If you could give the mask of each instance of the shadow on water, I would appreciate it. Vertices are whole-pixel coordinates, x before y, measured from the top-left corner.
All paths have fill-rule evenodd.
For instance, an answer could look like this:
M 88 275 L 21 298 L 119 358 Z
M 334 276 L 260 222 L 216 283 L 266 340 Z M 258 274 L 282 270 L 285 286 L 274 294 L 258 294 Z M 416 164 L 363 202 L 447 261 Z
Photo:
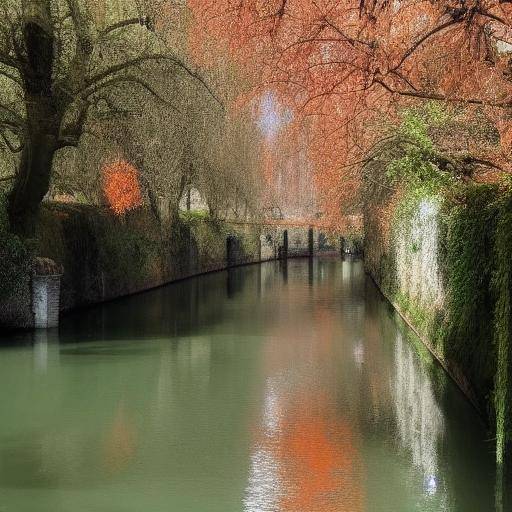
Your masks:
M 495 474 L 492 446 L 476 413 L 411 332 L 403 325 L 363 271 L 361 262 L 332 259 L 290 260 L 237 268 L 176 283 L 147 293 L 70 314 L 64 318 L 59 331 L 17 334 L 5 339 L 0 358 L 0 486 L 4 510 L 37 511 L 169 510 L 241 512 L 271 511 L 480 512 L 509 510 L 495 506 Z

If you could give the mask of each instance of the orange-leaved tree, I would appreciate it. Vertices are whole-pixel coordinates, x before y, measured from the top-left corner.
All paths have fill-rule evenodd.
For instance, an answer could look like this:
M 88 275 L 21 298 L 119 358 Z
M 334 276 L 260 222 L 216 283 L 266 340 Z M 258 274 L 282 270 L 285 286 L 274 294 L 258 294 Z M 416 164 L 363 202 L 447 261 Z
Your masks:
M 309 152 L 315 165 L 317 186 L 324 197 L 324 209 L 339 210 L 339 201 L 354 200 L 359 189 L 361 164 L 370 150 L 386 135 L 385 121 L 394 120 L 398 108 L 422 100 L 437 100 L 469 107 L 466 115 L 471 116 L 477 109 L 494 122 L 503 142 L 493 154 L 479 155 L 476 143 L 471 149 L 476 152 L 465 160 L 477 165 L 509 169 L 510 129 L 509 114 L 512 103 L 512 3 L 499 0 L 404 0 L 391 2 L 386 0 L 190 0 L 196 22 L 190 37 L 197 54 L 214 39 L 224 42 L 232 58 L 246 67 L 258 90 L 269 88 L 293 109 L 295 122 L 308 120 Z
M 121 215 L 142 205 L 142 198 L 138 171 L 134 166 L 124 159 L 119 158 L 104 165 L 102 169 L 103 187 L 104 194 L 108 204 L 112 211 L 117 215 Z

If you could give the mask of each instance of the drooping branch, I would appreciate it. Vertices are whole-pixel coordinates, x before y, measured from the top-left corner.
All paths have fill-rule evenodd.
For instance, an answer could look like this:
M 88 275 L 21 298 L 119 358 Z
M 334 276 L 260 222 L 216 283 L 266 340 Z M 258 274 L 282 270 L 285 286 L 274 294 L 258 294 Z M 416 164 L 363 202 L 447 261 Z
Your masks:
M 471 176 L 474 166 L 480 166 L 496 170 L 500 172 L 506 171 L 498 164 L 487 159 L 478 157 L 467 153 L 439 151 L 434 147 L 427 149 L 420 144 L 415 140 L 409 137 L 401 135 L 391 135 L 380 140 L 369 153 L 368 157 L 361 162 L 365 165 L 372 161 L 378 160 L 383 154 L 392 154 L 396 157 L 400 156 L 403 149 L 412 146 L 422 153 L 424 158 L 437 166 L 439 170 L 458 175 Z
M 198 72 L 193 70 L 177 57 L 166 53 L 160 53 L 151 55 L 143 55 L 122 63 L 112 66 L 105 70 L 93 76 L 86 81 L 86 88 L 78 93 L 81 97 L 87 97 L 94 93 L 97 89 L 101 88 L 103 82 L 115 76 L 119 73 L 146 62 L 169 62 L 175 65 L 189 76 L 201 84 L 213 99 L 223 108 L 223 103 L 216 95 L 213 90 L 202 76 Z
M 449 28 L 450 27 L 460 23 L 460 20 L 451 18 L 449 20 L 442 24 L 433 28 L 421 37 L 408 48 L 408 50 L 403 53 L 398 63 L 394 66 L 393 66 L 392 70 L 396 70 L 400 68 L 405 62 L 408 58 L 412 56 L 418 49 L 432 37 L 437 34 Z
M 88 99 L 103 90 L 108 89 L 117 85 L 125 83 L 130 84 L 134 84 L 140 87 L 159 102 L 180 114 L 183 114 L 176 106 L 167 100 L 160 94 L 145 80 L 135 75 L 120 75 L 122 76 L 117 76 L 101 83 L 95 88 L 87 93 L 83 98 Z
M 427 99 L 439 101 L 444 101 L 452 103 L 456 103 L 478 105 L 502 108 L 508 108 L 512 107 L 512 100 L 499 102 L 477 98 L 467 98 L 451 96 L 447 96 L 443 94 L 427 92 L 415 89 L 413 90 L 398 89 L 386 84 L 381 78 L 373 78 L 373 84 L 379 84 L 390 93 L 399 95 L 413 97 L 423 99 Z

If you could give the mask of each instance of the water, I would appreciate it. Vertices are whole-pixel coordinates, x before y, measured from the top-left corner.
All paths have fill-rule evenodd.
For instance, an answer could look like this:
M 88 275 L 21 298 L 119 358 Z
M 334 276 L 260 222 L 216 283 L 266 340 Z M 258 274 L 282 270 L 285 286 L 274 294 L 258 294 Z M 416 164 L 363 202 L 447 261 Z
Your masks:
M 274 262 L 204 276 L 67 316 L 58 334 L 11 335 L 0 352 L 0 512 L 243 512 L 411 512 L 416 511 L 485 512 L 495 510 L 493 448 L 475 411 L 400 322 L 363 272 L 361 263 L 332 260 L 291 260 L 286 267 Z

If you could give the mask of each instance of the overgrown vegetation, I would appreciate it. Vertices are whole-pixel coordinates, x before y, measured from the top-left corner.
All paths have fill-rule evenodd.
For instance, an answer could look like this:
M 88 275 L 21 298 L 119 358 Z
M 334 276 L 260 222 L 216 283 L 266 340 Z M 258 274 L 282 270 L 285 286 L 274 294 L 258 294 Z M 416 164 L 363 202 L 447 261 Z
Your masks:
M 408 184 L 410 190 L 418 189 L 423 192 L 426 188 L 432 191 L 437 191 L 439 186 L 448 184 L 453 177 L 445 172 L 448 162 L 447 157 L 442 156 L 438 151 L 429 133 L 429 129 L 441 127 L 445 124 L 448 118 L 447 112 L 436 102 L 429 102 L 421 108 L 405 110 L 402 115 L 402 121 L 391 138 L 390 146 L 399 154 L 388 160 L 386 168 L 386 177 L 393 183 L 399 182 Z
M 510 299 L 512 262 L 512 189 L 507 178 L 493 179 L 493 183 L 479 182 L 471 178 L 479 164 L 462 155 L 447 154 L 431 135 L 433 128 L 438 131 L 450 123 L 450 117 L 430 103 L 426 108 L 405 111 L 401 123 L 385 146 L 379 149 L 370 165 L 381 165 L 385 170 L 386 187 L 394 191 L 380 195 L 380 204 L 372 203 L 367 209 L 369 234 L 379 232 L 378 220 L 371 217 L 373 211 L 398 195 L 399 199 L 392 206 L 390 234 L 386 242 L 379 240 L 380 248 L 373 264 L 379 266 L 370 269 L 380 282 L 384 292 L 401 310 L 416 328 L 430 343 L 437 356 L 444 360 L 461 385 L 470 384 L 470 389 L 482 409 L 487 412 L 496 429 L 498 463 L 503 462 L 506 447 L 511 438 L 510 426 L 510 341 L 512 334 Z M 408 264 L 436 266 L 442 289 L 442 302 L 432 301 L 417 284 L 399 279 L 399 267 L 405 256 Z M 417 226 L 417 217 L 426 204 L 438 204 L 439 208 L 428 226 Z M 427 254 L 432 248 L 421 248 L 431 230 L 436 230 L 436 255 Z M 428 287 L 428 268 L 421 268 L 419 274 L 422 286 Z M 398 251 L 405 246 L 406 256 Z M 434 259 L 425 263 L 427 256 Z
M 438 343 L 443 345 L 443 352 L 447 358 L 457 362 L 464 369 L 472 382 L 479 383 L 482 390 L 492 389 L 494 361 L 492 322 L 481 320 L 493 317 L 493 298 L 491 283 L 495 267 L 493 243 L 497 227 L 495 221 L 498 211 L 496 200 L 501 195 L 498 186 L 468 183 L 448 192 L 440 221 L 444 227 L 443 242 L 442 266 L 446 281 L 445 323 L 438 334 Z
M 503 463 L 507 443 L 512 439 L 510 419 L 511 384 L 510 377 L 511 362 L 510 355 L 512 331 L 511 318 L 512 264 L 511 260 L 512 244 L 512 192 L 508 187 L 506 195 L 498 201 L 499 208 L 496 220 L 496 227 L 494 243 L 494 257 L 493 288 L 495 299 L 494 324 L 494 339 L 497 355 L 497 363 L 495 385 L 496 430 L 497 458 L 499 465 Z
M 5 195 L 0 193 L 0 293 L 0 300 L 9 298 L 16 294 L 24 283 L 29 270 L 31 258 L 29 249 L 25 243 L 16 235 L 10 232 L 6 205 L 7 201 Z

